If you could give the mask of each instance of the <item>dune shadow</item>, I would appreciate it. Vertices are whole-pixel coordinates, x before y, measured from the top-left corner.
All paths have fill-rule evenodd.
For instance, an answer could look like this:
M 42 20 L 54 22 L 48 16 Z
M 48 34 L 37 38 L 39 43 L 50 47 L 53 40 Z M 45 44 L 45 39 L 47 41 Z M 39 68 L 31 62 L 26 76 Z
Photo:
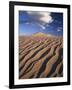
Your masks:
M 52 67 L 51 71 L 50 72 L 47 76 L 48 77 L 50 77 L 55 71 L 58 65 L 63 59 L 62 60 L 63 54 L 63 48 L 61 48 L 59 52 L 59 56 L 57 60 Z M 59 73 L 58 71 L 59 75 L 63 70 L 62 67 Z M 64 65 L 60 66 L 63 67 L 63 66 Z

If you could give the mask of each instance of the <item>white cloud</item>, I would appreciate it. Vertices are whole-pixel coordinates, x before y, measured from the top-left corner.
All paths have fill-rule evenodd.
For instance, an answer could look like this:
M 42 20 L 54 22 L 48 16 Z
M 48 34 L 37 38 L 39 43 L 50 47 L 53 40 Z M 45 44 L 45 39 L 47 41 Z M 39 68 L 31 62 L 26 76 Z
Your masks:
M 33 11 L 28 11 L 27 13 L 32 16 L 34 17 L 31 17 L 35 20 L 42 22 L 45 24 L 45 23 L 49 23 L 53 22 L 53 19 L 50 12 L 40 12 L 42 11 L 39 12 L 35 11 L 37 12 Z
M 38 24 L 38 26 L 42 27 L 40 28 L 44 30 L 46 27 L 40 24 Z
M 58 27 L 57 31 L 59 32 L 62 31 L 62 27 Z
M 51 16 L 51 13 L 49 13 L 45 12 L 47 13 L 42 13 L 43 16 L 39 19 L 45 23 L 49 23 L 53 22 L 53 20 Z
M 28 24 L 27 25 L 31 23 L 27 22 L 24 24 Z
M 60 32 L 62 30 L 59 29 L 56 31 Z

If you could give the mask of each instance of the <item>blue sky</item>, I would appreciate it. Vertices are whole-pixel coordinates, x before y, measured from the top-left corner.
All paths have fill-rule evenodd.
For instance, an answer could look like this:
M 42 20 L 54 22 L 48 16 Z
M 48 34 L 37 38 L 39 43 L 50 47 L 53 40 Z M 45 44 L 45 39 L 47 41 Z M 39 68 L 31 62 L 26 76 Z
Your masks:
M 63 34 L 63 13 L 55 13 L 51 12 L 39 11 L 41 12 L 37 11 L 19 11 L 19 35 L 31 35 L 38 32 L 42 32 L 47 34 L 51 34 L 57 36 L 62 36 Z

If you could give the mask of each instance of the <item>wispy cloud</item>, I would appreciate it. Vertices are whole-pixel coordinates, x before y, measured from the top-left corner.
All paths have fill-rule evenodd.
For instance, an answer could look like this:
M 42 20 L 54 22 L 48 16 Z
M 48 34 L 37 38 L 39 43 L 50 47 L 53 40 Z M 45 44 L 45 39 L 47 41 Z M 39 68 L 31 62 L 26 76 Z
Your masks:
M 37 24 L 40 28 L 44 30 L 46 27 L 40 24 Z
M 62 31 L 62 27 L 58 27 L 57 30 L 58 32 Z
M 27 24 L 27 25 L 31 23 L 29 22 L 24 23 Z
M 60 32 L 62 30 L 59 29 L 56 31 Z

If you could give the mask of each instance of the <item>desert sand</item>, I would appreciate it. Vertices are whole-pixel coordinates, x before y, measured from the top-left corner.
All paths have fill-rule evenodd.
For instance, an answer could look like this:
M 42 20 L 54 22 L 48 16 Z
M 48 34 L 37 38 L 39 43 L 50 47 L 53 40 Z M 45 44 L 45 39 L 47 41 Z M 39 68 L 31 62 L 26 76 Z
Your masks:
M 56 77 L 54 78 L 58 77 L 62 77 L 63 75 L 63 38 L 61 37 L 49 35 L 42 33 L 36 33 L 36 34 L 29 36 L 19 36 L 19 79 L 39 78 L 43 78 Z

